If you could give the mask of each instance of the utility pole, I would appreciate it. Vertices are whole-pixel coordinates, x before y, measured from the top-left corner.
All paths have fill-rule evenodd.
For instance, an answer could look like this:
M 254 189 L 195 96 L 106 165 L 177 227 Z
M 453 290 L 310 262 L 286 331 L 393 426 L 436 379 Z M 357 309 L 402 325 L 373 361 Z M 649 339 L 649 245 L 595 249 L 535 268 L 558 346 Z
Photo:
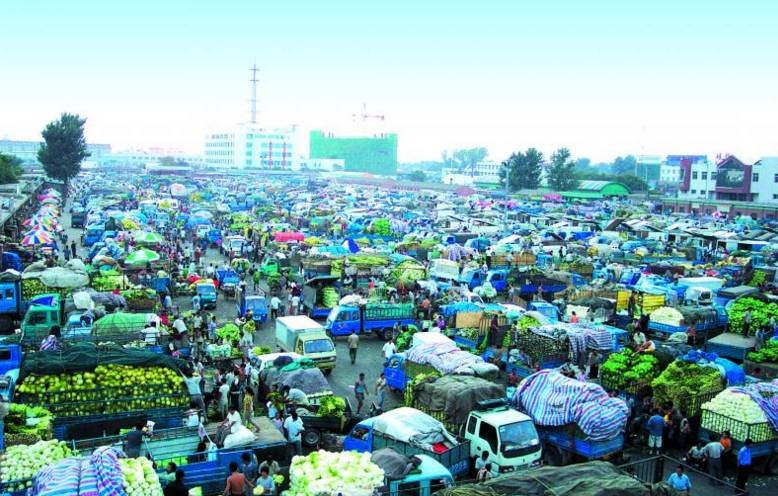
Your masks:
M 258 81 L 257 77 L 257 73 L 259 70 L 255 63 L 250 70 L 252 73 L 252 77 L 249 81 L 252 83 L 251 112 L 251 124 L 256 124 L 256 114 L 257 92 L 257 85 Z

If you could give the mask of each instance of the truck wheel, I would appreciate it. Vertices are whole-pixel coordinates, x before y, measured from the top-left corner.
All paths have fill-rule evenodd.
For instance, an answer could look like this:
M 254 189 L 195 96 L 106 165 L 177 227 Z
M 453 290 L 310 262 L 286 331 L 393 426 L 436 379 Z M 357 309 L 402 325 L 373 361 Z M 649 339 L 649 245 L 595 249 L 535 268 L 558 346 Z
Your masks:
M 391 328 L 386 328 L 381 330 L 380 336 L 383 341 L 389 341 L 393 336 L 393 329 Z
M 554 466 L 562 466 L 564 463 L 564 458 L 562 454 L 559 449 L 555 446 L 548 444 L 544 444 L 543 457 L 546 464 Z
M 11 332 L 14 328 L 14 319 L 7 315 L 2 315 L 0 318 L 0 333 L 5 334 Z
M 329 376 L 331 374 L 332 370 L 333 369 L 327 369 L 323 371 L 323 373 L 325 376 Z
M 309 447 L 317 447 L 321 439 L 321 434 L 316 430 L 305 430 L 302 439 L 302 444 Z

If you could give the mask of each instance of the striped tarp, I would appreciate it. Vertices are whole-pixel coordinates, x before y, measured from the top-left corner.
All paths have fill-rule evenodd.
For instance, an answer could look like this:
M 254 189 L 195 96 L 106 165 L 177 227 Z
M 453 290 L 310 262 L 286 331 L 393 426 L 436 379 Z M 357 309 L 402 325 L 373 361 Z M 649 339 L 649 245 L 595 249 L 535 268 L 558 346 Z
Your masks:
M 587 383 L 566 377 L 553 370 L 542 370 L 528 377 L 519 384 L 513 400 L 518 409 L 530 416 L 537 425 L 546 426 L 561 426 L 575 423 L 585 435 L 594 441 L 611 439 L 623 433 L 629 414 L 629 409 L 623 400 L 609 397 L 603 388 L 597 384 Z
M 29 494 L 33 496 L 126 496 L 126 492 L 123 487 L 123 479 L 118 460 L 118 453 L 114 448 L 102 447 L 95 450 L 89 458 L 68 458 L 42 469 L 35 477 L 32 489 Z

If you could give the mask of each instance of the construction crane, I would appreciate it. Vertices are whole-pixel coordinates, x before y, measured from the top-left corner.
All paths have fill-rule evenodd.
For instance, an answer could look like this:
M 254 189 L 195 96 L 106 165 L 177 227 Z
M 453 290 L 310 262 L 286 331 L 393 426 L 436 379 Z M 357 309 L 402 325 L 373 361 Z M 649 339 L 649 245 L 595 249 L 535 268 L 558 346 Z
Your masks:
M 384 121 L 385 117 L 384 115 L 374 114 L 368 114 L 367 111 L 366 103 L 363 103 L 363 110 L 361 114 L 352 114 L 352 119 L 356 122 L 357 117 L 361 117 L 364 122 L 368 119 L 374 119 Z

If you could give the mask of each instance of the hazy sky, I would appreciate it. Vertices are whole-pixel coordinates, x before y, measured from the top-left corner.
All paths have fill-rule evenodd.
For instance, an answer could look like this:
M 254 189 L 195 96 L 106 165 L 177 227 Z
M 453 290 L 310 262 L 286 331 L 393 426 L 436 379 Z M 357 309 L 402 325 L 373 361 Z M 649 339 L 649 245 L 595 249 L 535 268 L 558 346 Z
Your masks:
M 298 124 L 306 128 L 342 129 L 365 102 L 369 112 L 386 114 L 385 129 L 399 133 L 400 160 L 439 159 L 441 150 L 473 146 L 488 146 L 492 158 L 502 159 L 513 150 L 535 146 L 546 152 L 567 145 L 575 155 L 604 160 L 624 153 L 734 153 L 746 159 L 778 153 L 778 0 L 548 0 L 276 1 L 120 0 L 1 0 L 0 9 L 0 138 L 37 139 L 44 124 L 66 110 L 88 117 L 88 139 L 122 148 L 133 146 L 165 146 L 200 152 L 204 133 L 248 119 L 249 68 L 255 61 L 261 68 L 259 94 L 261 123 L 272 125 Z

